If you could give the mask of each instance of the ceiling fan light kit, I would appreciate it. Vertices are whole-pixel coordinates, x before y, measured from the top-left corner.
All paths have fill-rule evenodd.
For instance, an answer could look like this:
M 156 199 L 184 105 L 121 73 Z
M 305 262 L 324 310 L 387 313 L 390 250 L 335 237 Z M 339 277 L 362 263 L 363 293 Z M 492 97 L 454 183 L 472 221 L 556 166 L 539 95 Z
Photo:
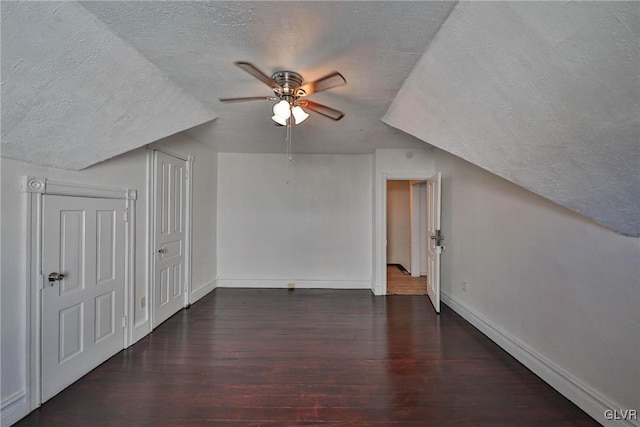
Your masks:
M 232 98 L 220 98 L 220 102 L 238 102 L 262 100 L 279 100 L 273 107 L 273 115 L 271 119 L 278 124 L 287 127 L 287 155 L 291 161 L 291 124 L 301 124 L 310 116 L 302 107 L 336 121 L 344 118 L 344 113 L 340 111 L 319 103 L 305 99 L 309 95 L 346 84 L 344 77 L 339 73 L 335 71 L 313 82 L 305 83 L 301 75 L 292 71 L 278 71 L 269 77 L 252 64 L 247 62 L 239 61 L 234 64 L 264 83 L 272 89 L 276 96 L 263 96 Z
M 291 110 L 291 112 L 294 118 L 295 124 L 299 124 L 306 120 L 309 116 L 309 114 L 304 111 L 300 106 L 294 106 Z
M 273 110 L 274 116 L 276 116 L 286 121 L 291 115 L 291 107 L 289 103 L 285 100 L 281 100 L 273 106 Z
M 271 117 L 273 121 L 277 123 L 282 126 L 287 126 L 288 122 L 288 118 L 283 118 L 283 117 L 276 114 Z

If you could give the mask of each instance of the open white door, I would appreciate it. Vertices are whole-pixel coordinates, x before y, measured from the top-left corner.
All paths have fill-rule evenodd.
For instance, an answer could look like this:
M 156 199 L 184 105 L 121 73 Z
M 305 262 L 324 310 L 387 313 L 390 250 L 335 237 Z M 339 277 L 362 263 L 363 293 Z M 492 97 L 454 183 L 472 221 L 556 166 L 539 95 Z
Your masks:
M 155 261 L 153 284 L 153 329 L 159 325 L 185 306 L 186 249 L 187 181 L 187 161 L 155 150 L 154 155 L 154 186 L 155 190 L 154 225 Z
M 427 292 L 436 312 L 440 314 L 440 261 L 442 250 L 442 241 L 444 238 L 441 234 L 441 173 L 439 172 L 435 175 L 427 180 L 427 209 L 428 213 L 427 224 L 427 236 L 428 240 L 427 259 Z
M 124 200 L 46 195 L 44 199 L 42 244 L 43 248 L 42 268 L 45 282 L 42 294 L 41 403 L 46 401 L 116 353 L 124 348 L 125 239 L 124 220 Z

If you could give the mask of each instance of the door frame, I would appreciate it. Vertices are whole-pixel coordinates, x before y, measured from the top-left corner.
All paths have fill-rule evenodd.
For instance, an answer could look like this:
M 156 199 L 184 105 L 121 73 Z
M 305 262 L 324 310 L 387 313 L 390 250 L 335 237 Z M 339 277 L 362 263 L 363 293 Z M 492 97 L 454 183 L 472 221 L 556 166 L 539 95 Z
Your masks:
M 45 285 L 45 276 L 42 271 L 43 250 L 42 245 L 43 223 L 43 208 L 44 196 L 49 195 L 123 200 L 125 220 L 125 241 L 124 314 L 127 319 L 124 336 L 123 348 L 127 348 L 131 343 L 133 328 L 133 303 L 133 290 L 132 282 L 135 275 L 135 220 L 137 193 L 135 189 L 98 186 L 50 180 L 45 177 L 23 176 L 22 191 L 25 195 L 26 227 L 25 275 L 27 284 L 26 299 L 26 330 L 27 336 L 25 352 L 26 356 L 26 388 L 25 395 L 31 412 L 41 405 L 41 365 L 42 291 Z
M 387 258 L 386 252 L 387 240 L 387 181 L 392 180 L 421 181 L 425 181 L 433 175 L 433 170 L 430 171 L 426 170 L 422 173 L 409 172 L 407 173 L 398 172 L 380 173 L 376 180 L 376 213 L 375 242 L 374 246 L 375 254 L 375 267 L 374 276 L 378 280 L 374 280 L 372 292 L 376 295 L 387 295 L 387 276 L 386 272 Z
M 409 181 L 410 187 L 410 244 L 411 248 L 410 253 L 410 273 L 412 277 L 420 277 L 423 272 L 421 268 L 422 260 L 426 254 L 421 243 L 426 240 L 426 232 L 423 233 L 421 229 L 421 220 L 427 216 L 426 205 L 426 181 L 416 180 Z
M 147 271 L 149 279 L 148 284 L 148 300 L 146 305 L 145 318 L 140 320 L 140 325 L 149 321 L 149 333 L 153 328 L 153 310 L 155 298 L 155 290 L 156 244 L 155 240 L 156 220 L 156 184 L 155 180 L 156 174 L 156 153 L 160 152 L 186 162 L 187 177 L 186 181 L 185 226 L 185 261 L 183 306 L 188 307 L 192 302 L 191 290 L 192 260 L 191 254 L 192 250 L 192 223 L 193 183 L 193 164 L 196 157 L 190 154 L 185 156 L 167 150 L 154 147 L 149 147 L 147 158 L 148 174 L 147 222 L 148 226 L 147 235 Z

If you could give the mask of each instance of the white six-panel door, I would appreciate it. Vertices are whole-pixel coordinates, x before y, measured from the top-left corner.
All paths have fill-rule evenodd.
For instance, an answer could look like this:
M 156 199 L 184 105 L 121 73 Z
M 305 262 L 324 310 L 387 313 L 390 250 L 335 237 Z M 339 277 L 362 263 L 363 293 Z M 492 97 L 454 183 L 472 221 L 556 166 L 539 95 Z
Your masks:
M 155 205 L 154 221 L 155 255 L 153 309 L 153 327 L 155 328 L 185 306 L 185 268 L 186 220 L 187 162 L 159 151 L 155 151 L 154 169 Z
M 124 348 L 124 293 L 125 261 L 124 200 L 46 195 L 44 199 L 42 244 L 43 250 L 42 268 L 45 282 L 42 294 L 41 402 L 46 401 L 120 350 Z
M 441 173 L 439 172 L 434 176 L 427 180 L 427 236 L 428 240 L 427 257 L 427 292 L 436 312 L 440 313 L 440 259 L 442 251 L 442 246 L 439 238 L 441 227 Z

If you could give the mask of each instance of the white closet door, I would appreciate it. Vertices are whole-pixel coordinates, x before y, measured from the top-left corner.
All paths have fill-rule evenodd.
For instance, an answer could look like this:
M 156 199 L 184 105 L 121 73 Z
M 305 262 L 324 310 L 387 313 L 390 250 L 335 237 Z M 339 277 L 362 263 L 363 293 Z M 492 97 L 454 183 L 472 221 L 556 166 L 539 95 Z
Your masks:
M 124 304 L 125 256 L 124 201 L 120 200 L 45 195 L 44 199 L 43 234 L 43 271 L 45 283 L 42 295 L 42 402 L 46 401 L 88 372 L 124 348 Z

